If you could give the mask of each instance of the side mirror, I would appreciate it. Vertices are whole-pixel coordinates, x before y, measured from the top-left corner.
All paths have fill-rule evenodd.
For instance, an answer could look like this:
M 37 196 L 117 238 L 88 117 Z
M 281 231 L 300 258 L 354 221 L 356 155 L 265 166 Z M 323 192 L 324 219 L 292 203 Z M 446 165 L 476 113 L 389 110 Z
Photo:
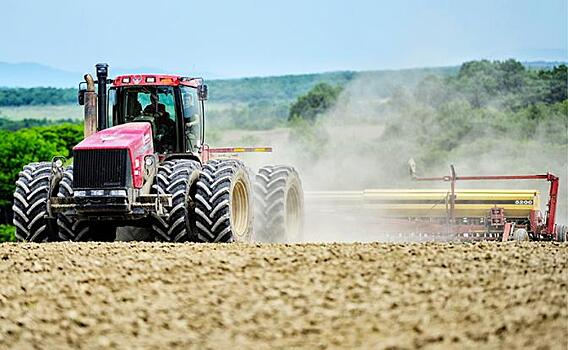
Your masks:
M 79 89 L 78 94 L 78 104 L 80 105 L 84 105 L 85 103 L 85 95 L 86 89 Z
M 203 101 L 208 99 L 208 89 L 207 85 L 203 84 L 201 85 L 199 85 L 197 89 L 198 89 L 198 96 L 199 100 Z

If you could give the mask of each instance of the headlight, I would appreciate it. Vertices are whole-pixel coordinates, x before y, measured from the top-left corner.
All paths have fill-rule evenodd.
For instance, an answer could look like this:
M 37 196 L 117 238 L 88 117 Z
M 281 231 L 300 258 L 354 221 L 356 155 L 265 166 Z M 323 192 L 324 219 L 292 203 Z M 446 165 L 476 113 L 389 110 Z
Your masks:
M 110 196 L 122 197 L 126 197 L 127 195 L 127 194 L 126 190 L 110 190 Z
M 145 158 L 145 164 L 148 168 L 149 167 L 153 166 L 154 162 L 154 157 L 152 156 L 148 156 L 146 157 Z

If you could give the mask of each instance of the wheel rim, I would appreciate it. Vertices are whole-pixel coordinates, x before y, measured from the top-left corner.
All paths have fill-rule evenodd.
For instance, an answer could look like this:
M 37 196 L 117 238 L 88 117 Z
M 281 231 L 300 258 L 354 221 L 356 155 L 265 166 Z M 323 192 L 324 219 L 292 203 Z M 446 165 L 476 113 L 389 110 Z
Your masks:
M 302 224 L 301 219 L 301 206 L 300 197 L 298 191 L 296 187 L 291 187 L 287 193 L 286 200 L 286 225 L 287 237 L 293 239 L 297 239 L 300 234 Z
M 231 202 L 231 222 L 234 236 L 237 240 L 241 240 L 245 236 L 248 231 L 249 221 L 249 201 L 246 183 L 241 178 L 235 184 L 233 190 Z

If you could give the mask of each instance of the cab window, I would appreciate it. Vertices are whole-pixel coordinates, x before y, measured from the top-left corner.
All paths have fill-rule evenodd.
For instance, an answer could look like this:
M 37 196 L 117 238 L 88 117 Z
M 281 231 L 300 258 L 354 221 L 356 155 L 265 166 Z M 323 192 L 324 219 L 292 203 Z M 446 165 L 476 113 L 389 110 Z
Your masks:
M 167 86 L 135 86 L 122 88 L 112 92 L 116 97 L 112 102 L 108 99 L 111 106 L 113 125 L 134 122 L 147 122 L 151 124 L 153 133 L 154 145 L 154 149 L 159 153 L 172 153 L 176 148 L 176 113 L 174 88 Z
M 182 103 L 182 107 L 184 119 L 184 127 L 186 138 L 186 145 L 187 151 L 196 151 L 200 147 L 201 133 L 201 111 L 198 100 L 197 89 L 190 87 L 182 86 L 181 88 Z

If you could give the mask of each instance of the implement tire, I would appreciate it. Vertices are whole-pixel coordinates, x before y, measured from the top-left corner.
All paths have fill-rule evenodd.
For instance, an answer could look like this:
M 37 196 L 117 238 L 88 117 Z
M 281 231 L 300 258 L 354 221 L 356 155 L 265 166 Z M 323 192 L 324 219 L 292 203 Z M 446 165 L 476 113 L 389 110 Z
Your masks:
M 253 224 L 253 200 L 251 182 L 246 168 L 241 161 L 234 159 L 213 159 L 204 164 L 197 186 L 195 198 L 196 207 L 195 212 L 196 216 L 197 238 L 199 242 L 250 242 L 252 238 Z
M 526 229 L 521 229 L 516 229 L 513 234 L 513 239 L 518 242 L 529 241 L 530 239 L 529 235 Z
M 63 212 L 58 215 L 57 220 L 57 224 L 59 228 L 59 240 L 80 242 L 81 241 L 114 241 L 116 236 L 116 227 L 109 223 L 95 222 L 90 222 L 87 220 L 78 220 L 67 213 Z M 64 172 L 59 185 L 59 190 L 57 196 L 61 198 L 72 197 L 74 193 L 73 188 L 73 166 L 69 166 Z
M 256 176 L 255 189 L 255 197 L 256 209 L 255 213 L 256 223 L 255 228 L 257 240 L 261 242 L 278 243 L 297 242 L 302 239 L 304 218 L 303 195 L 302 185 L 297 171 L 293 167 L 280 165 L 274 166 L 267 166 L 260 168 Z
M 50 195 L 50 186 L 52 178 L 52 166 L 51 162 L 41 162 L 26 165 L 20 173 L 16 185 L 16 189 L 14 193 L 14 203 L 12 208 L 14 212 L 13 223 L 16 228 L 16 237 L 18 241 L 39 242 L 58 241 L 57 226 L 55 219 L 47 218 L 48 214 L 48 204 Z
M 557 225 L 556 228 L 556 236 L 555 234 L 556 241 L 561 242 L 566 242 L 567 240 L 568 226 L 564 225 Z
M 173 160 L 168 160 L 159 166 L 158 171 L 153 188 L 155 194 L 168 194 L 172 195 L 172 206 L 166 210 L 168 215 L 165 219 L 156 216 L 152 227 L 155 239 L 159 241 L 176 242 L 196 241 L 196 236 L 194 208 L 195 204 L 193 203 L 192 196 L 195 189 L 194 185 L 201 169 L 201 165 L 198 161 L 189 159 L 175 159 Z

